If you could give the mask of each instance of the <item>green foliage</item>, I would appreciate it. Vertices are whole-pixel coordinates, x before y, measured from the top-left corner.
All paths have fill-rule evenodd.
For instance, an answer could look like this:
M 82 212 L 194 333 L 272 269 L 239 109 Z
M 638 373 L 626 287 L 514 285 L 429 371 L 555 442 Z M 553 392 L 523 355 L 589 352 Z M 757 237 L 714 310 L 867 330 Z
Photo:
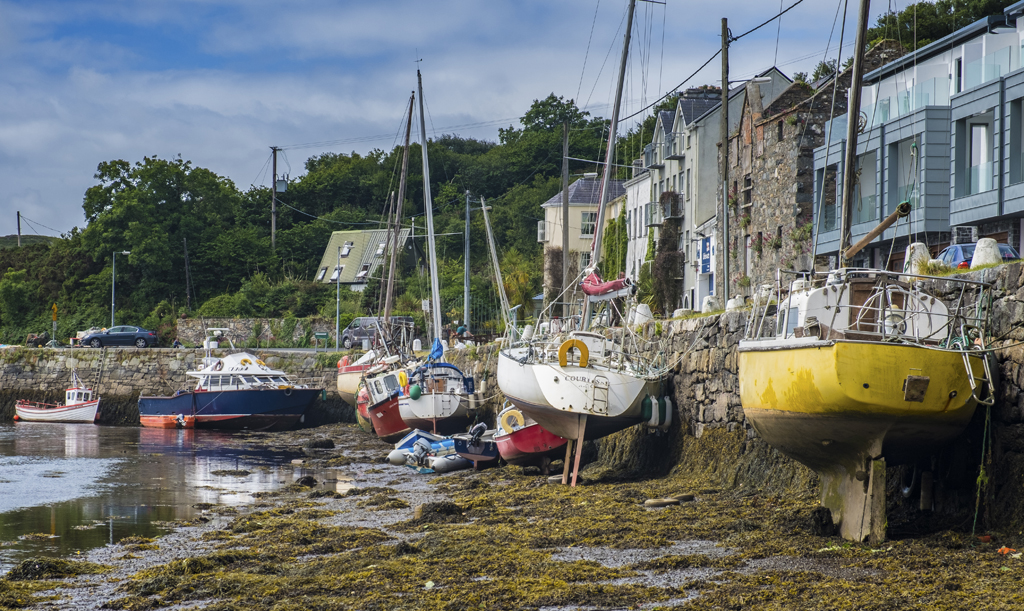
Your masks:
M 8 325 L 23 325 L 32 307 L 32 299 L 37 289 L 27 278 L 28 274 L 26 270 L 16 270 L 9 268 L 0 282 L 0 312 L 3 324 Z
M 975 22 L 985 17 L 1002 13 L 1003 9 L 1013 4 L 1015 0 L 939 0 L 935 2 L 921 1 L 910 5 L 898 12 L 891 10 L 879 17 L 875 25 L 868 29 L 866 38 L 872 46 L 882 39 L 896 40 L 906 49 L 920 48 Z
M 625 271 L 627 262 L 628 234 L 628 229 L 625 212 L 625 206 L 623 205 L 617 218 L 610 220 L 606 229 L 603 247 L 603 259 L 601 263 L 603 277 L 607 279 L 617 278 L 620 273 Z

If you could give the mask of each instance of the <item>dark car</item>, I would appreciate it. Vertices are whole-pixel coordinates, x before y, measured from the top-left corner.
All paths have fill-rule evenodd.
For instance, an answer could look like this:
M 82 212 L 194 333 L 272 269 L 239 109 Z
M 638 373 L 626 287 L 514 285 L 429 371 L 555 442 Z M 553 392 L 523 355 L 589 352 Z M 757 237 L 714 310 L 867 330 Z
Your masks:
M 951 268 L 966 269 L 970 268 L 976 247 L 976 243 L 970 244 L 960 244 L 952 245 L 943 250 L 936 258 Z M 1006 244 L 998 244 L 1000 254 L 1004 262 L 1016 260 L 1021 258 L 1014 248 Z
M 81 339 L 81 345 L 96 348 L 107 346 L 134 346 L 141 348 L 155 346 L 158 340 L 156 332 L 133 326 L 115 326 L 106 330 L 88 335 Z
M 341 343 L 346 349 L 350 349 L 355 345 L 360 345 L 364 339 L 369 340 L 371 347 L 376 343 L 379 317 L 356 317 L 342 332 L 340 338 Z M 393 316 L 391 318 L 394 325 L 404 327 L 411 331 L 414 323 L 412 317 L 406 316 Z

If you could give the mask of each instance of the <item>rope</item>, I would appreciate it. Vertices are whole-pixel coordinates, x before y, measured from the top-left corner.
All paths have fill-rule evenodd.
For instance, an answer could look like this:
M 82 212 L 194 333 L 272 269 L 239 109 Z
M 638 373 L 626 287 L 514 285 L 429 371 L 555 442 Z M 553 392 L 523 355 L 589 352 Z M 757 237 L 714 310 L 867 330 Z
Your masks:
M 988 479 L 988 475 L 985 468 L 986 462 L 990 462 L 991 445 L 988 441 L 990 432 L 991 412 L 991 406 L 986 406 L 986 415 L 982 443 L 981 462 L 979 468 L 979 474 L 977 480 L 977 490 L 976 503 L 972 527 L 972 536 L 975 535 L 983 487 L 987 487 Z

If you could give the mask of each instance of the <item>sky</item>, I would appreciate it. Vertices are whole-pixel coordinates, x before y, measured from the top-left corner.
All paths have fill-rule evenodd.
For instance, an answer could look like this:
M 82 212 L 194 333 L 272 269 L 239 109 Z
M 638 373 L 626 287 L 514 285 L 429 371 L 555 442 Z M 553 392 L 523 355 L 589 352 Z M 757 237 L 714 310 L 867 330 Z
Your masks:
M 279 173 L 302 176 L 306 159 L 327 152 L 361 154 L 398 145 L 410 93 L 416 86 L 416 68 L 422 69 L 428 137 L 450 134 L 497 142 L 498 128 L 516 125 L 533 101 L 553 94 L 572 100 L 595 116 L 609 117 L 625 22 L 627 0 L 334 0 L 0 0 L 0 235 L 16 234 L 17 211 L 23 215 L 22 233 L 56 236 L 85 225 L 82 201 L 99 163 L 116 159 L 138 162 L 145 156 L 181 157 L 232 180 L 242 190 L 270 183 L 270 146 L 280 146 Z M 784 73 L 811 72 L 819 61 L 838 54 L 840 3 L 835 0 L 667 0 L 638 3 L 621 114 L 631 115 L 676 88 L 721 83 L 720 59 L 697 71 L 721 46 L 721 18 L 727 18 L 733 37 L 744 34 L 796 3 L 783 17 L 734 41 L 729 50 L 731 83 L 749 78 L 776 64 Z M 842 58 L 851 54 L 857 1 L 850 1 Z M 890 6 L 875 1 L 871 23 Z

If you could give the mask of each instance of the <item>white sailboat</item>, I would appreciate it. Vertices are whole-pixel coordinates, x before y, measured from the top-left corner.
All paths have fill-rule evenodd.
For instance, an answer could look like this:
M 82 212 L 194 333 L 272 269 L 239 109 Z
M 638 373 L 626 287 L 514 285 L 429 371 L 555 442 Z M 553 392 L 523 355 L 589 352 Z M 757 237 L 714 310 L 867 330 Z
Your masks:
M 471 419 L 469 399 L 475 392 L 473 377 L 464 375 L 456 366 L 445 363 L 439 336 L 441 328 L 440 300 L 428 158 L 428 144 L 425 125 L 421 74 L 417 70 L 424 188 L 424 205 L 427 223 L 429 270 L 431 286 L 431 303 L 433 348 L 427 362 L 409 372 L 409 392 L 400 396 L 398 404 L 402 420 L 411 427 L 444 434 L 465 431 Z
M 636 341 L 625 328 L 619 341 L 613 341 L 589 329 L 593 305 L 631 291 L 627 281 L 600 283 L 595 267 L 585 271 L 584 292 L 588 292 L 583 320 L 583 329 L 518 343 L 500 351 L 497 370 L 498 385 L 507 398 L 526 415 L 554 434 L 578 442 L 573 479 L 574 485 L 580 460 L 579 441 L 602 437 L 651 418 L 651 407 L 656 404 L 661 381 L 669 369 L 661 363 L 643 354 L 643 341 Z M 630 0 L 623 47 L 606 153 L 595 233 L 592 260 L 596 263 L 600 257 L 609 186 L 625 70 L 636 0 Z M 586 285 L 601 286 L 601 290 L 592 290 Z M 665 413 L 654 408 L 653 413 Z

